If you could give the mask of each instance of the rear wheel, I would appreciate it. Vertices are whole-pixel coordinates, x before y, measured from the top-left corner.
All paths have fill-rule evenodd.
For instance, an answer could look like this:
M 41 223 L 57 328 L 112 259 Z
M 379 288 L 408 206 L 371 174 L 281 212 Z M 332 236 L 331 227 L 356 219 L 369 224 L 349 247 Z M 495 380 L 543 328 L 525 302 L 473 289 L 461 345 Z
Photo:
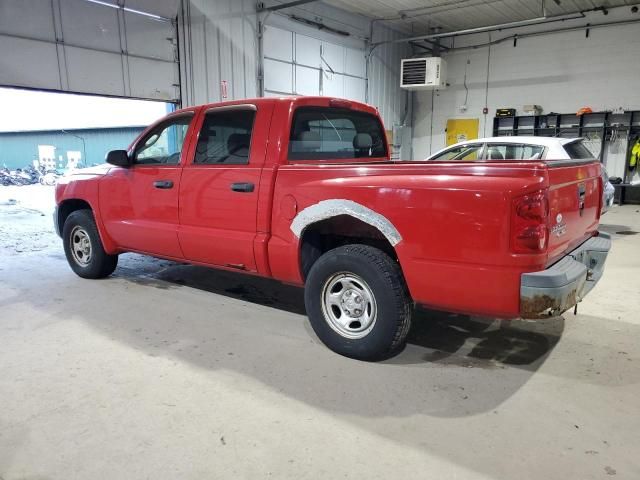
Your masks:
M 105 252 L 91 211 L 86 209 L 72 212 L 67 218 L 63 227 L 63 238 L 65 254 L 69 264 L 73 271 L 82 278 L 97 279 L 109 276 L 117 267 L 118 255 L 110 255 Z
M 333 351 L 349 357 L 365 360 L 379 360 L 390 356 L 403 348 L 410 325 L 412 305 L 399 265 L 383 251 L 369 246 L 356 244 L 340 247 L 323 254 L 310 270 L 305 287 L 305 305 L 312 327 L 320 339 Z

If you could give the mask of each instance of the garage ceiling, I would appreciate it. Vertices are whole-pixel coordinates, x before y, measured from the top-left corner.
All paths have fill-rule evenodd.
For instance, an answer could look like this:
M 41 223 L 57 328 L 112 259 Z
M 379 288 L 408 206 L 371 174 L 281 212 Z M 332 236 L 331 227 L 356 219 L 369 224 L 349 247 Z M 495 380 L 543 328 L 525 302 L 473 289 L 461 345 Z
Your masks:
M 172 101 L 178 100 L 178 63 L 176 49 L 176 19 L 179 0 L 0 0 L 0 85 L 71 92 Z
M 417 34 L 430 33 L 436 28 L 443 32 L 459 30 L 533 19 L 543 16 L 543 0 L 395 0 L 324 0 L 329 4 L 356 13 L 374 18 L 387 20 L 387 24 L 404 32 Z M 609 8 L 620 6 L 638 4 L 637 0 L 608 0 L 604 1 L 594 0 L 549 0 L 545 2 L 547 16 L 572 14 L 593 9 L 605 5 Z

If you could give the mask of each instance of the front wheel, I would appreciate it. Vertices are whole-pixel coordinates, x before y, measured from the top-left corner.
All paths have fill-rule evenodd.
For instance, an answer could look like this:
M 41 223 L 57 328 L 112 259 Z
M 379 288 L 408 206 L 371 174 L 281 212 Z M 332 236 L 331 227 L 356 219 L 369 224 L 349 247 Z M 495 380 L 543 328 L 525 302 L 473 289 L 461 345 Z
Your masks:
M 312 327 L 322 342 L 334 351 L 345 356 L 365 360 L 377 360 L 387 358 L 401 349 L 404 345 L 411 321 L 412 304 L 398 263 L 381 250 L 366 245 L 354 244 L 336 248 L 322 255 L 310 270 L 305 287 L 305 305 Z
M 78 210 L 71 213 L 67 218 L 63 227 L 63 238 L 65 254 L 69 264 L 73 271 L 82 278 L 97 279 L 109 276 L 117 267 L 118 255 L 110 255 L 105 252 L 91 210 Z

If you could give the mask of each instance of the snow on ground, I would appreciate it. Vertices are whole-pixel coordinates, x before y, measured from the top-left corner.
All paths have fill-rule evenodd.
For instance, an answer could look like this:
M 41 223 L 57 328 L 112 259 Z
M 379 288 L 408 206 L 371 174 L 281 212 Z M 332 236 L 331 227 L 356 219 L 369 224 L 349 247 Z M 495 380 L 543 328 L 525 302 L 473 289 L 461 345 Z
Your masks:
M 18 186 L 0 186 L 0 205 L 4 206 L 16 203 L 19 209 L 37 210 L 39 212 L 49 215 L 53 213 L 55 205 L 54 195 L 55 187 L 37 184 L 32 185 Z
M 54 249 L 59 250 L 60 246 L 59 239 L 55 233 L 52 216 L 55 207 L 54 194 L 55 187 L 36 184 L 23 186 L 0 186 L 0 255 L 10 255 Z
M 66 263 L 61 239 L 56 235 L 53 223 L 53 214 L 55 207 L 54 191 L 56 187 L 36 184 L 24 186 L 0 186 L 0 277 L 5 266 L 3 260 L 8 257 L 23 256 L 54 257 Z M 125 273 L 131 277 L 144 276 L 151 274 L 161 273 L 163 268 L 175 264 L 168 261 L 136 254 L 126 254 L 120 256 L 118 269 L 116 275 Z

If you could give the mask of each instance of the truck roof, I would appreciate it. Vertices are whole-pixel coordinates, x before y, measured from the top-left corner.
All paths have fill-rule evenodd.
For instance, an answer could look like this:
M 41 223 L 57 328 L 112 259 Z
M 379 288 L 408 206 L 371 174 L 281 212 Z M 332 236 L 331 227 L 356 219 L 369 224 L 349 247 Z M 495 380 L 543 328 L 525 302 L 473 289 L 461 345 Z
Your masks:
M 178 113 L 192 110 L 196 108 L 203 107 L 210 108 L 236 105 L 249 103 L 256 105 L 274 103 L 282 103 L 327 106 L 334 106 L 338 108 L 342 107 L 353 108 L 357 110 L 364 111 L 375 114 L 377 113 L 377 109 L 369 104 L 352 100 L 337 97 L 317 96 L 308 96 L 292 95 L 294 96 L 264 97 L 252 98 L 210 103 L 186 107 L 178 110 L 173 113 Z

